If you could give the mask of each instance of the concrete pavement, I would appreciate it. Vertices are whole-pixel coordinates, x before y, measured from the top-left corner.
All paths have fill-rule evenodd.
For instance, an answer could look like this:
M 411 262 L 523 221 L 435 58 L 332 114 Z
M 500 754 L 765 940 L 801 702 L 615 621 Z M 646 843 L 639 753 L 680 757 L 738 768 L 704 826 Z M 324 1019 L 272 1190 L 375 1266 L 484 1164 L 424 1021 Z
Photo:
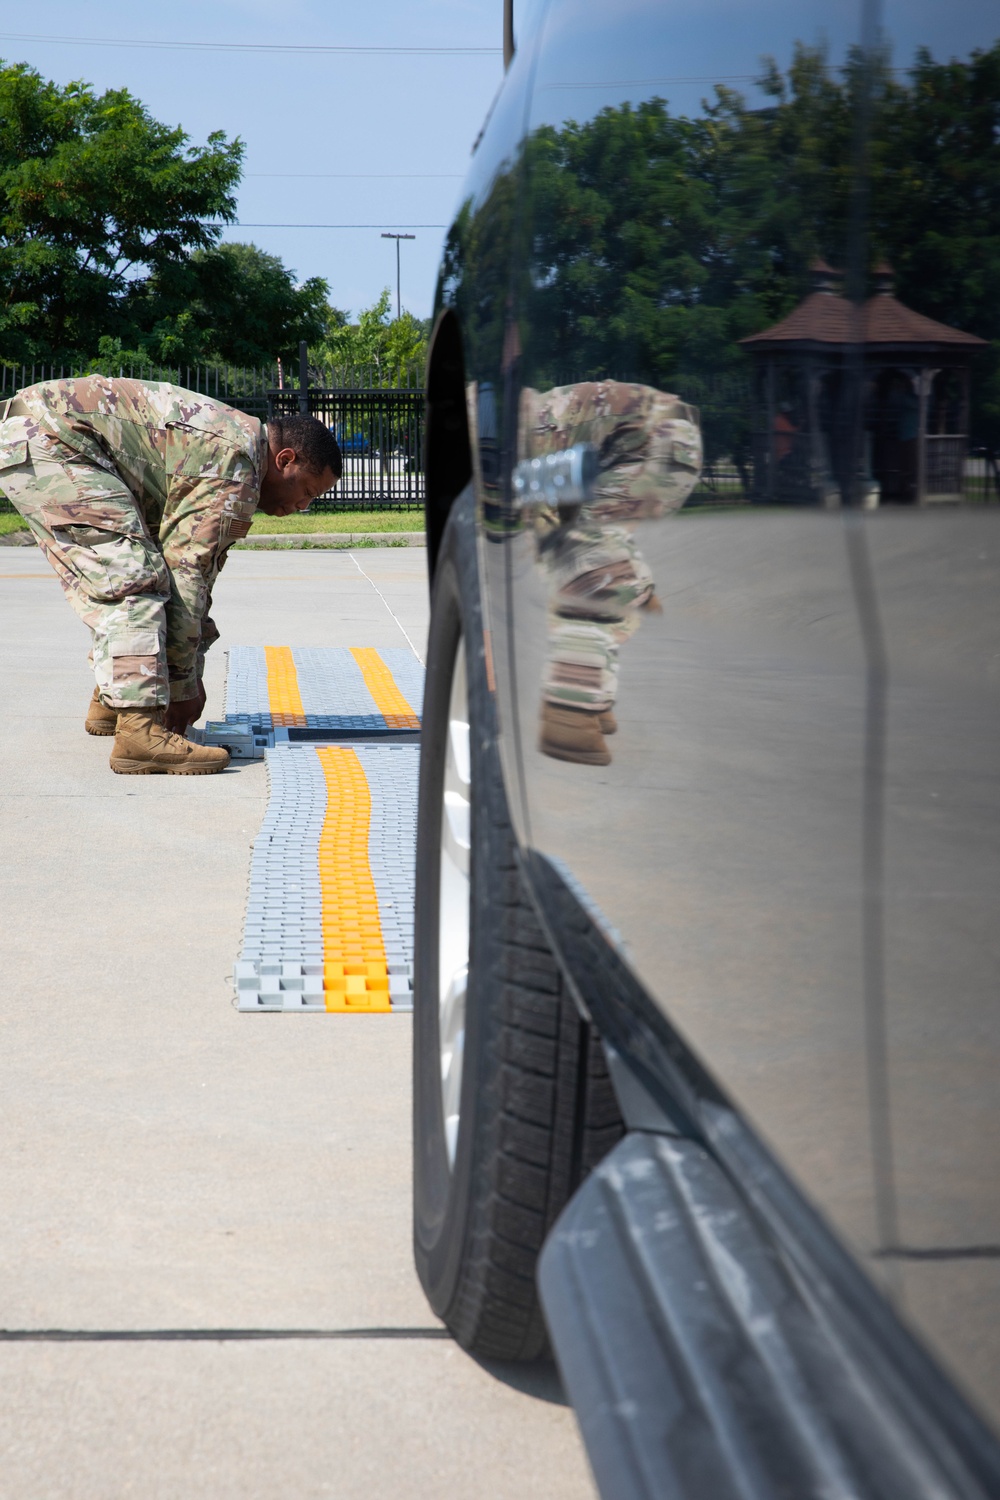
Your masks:
M 409 1017 L 239 1016 L 227 977 L 239 945 L 249 853 L 267 798 L 262 764 L 207 778 L 116 778 L 106 766 L 111 741 L 88 738 L 81 727 L 89 689 L 86 636 L 37 551 L 0 552 L 0 656 L 5 709 L 0 749 L 2 988 L 0 1324 L 0 1495 L 4 1500 L 307 1497 L 573 1497 L 593 1494 L 574 1420 L 552 1371 L 478 1365 L 454 1346 L 431 1315 L 417 1283 L 410 1254 Z M 225 644 L 415 646 L 422 655 L 428 607 L 423 553 L 406 548 L 357 552 L 237 552 L 217 585 L 214 615 L 224 637 L 210 658 L 208 716 L 221 714 Z

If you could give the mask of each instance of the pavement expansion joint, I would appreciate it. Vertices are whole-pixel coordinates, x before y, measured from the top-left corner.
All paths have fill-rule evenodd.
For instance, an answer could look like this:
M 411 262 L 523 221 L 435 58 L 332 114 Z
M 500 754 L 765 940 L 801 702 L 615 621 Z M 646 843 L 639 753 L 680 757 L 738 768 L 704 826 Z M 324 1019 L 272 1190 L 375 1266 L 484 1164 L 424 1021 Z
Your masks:
M 225 707 L 244 714 L 261 740 L 269 779 L 269 803 L 252 855 L 243 948 L 233 970 L 239 1011 L 386 1013 L 412 1009 L 414 866 L 419 745 L 399 742 L 399 730 L 419 726 L 424 670 L 408 650 L 236 648 L 231 652 Z M 363 713 L 382 722 L 365 742 L 298 744 L 286 740 L 279 717 L 305 716 L 305 710 L 340 724 Z

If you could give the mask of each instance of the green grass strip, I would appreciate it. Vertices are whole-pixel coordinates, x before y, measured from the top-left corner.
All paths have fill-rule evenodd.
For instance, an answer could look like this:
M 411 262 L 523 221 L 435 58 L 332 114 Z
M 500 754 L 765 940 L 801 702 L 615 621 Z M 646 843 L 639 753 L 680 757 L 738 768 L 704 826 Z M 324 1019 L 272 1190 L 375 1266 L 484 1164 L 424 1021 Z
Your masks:
M 252 535 L 367 533 L 387 534 L 423 531 L 423 515 L 421 511 L 395 512 L 351 511 L 340 513 L 315 514 L 305 513 L 291 517 L 274 518 L 263 515 L 255 517 L 251 530 Z M 26 523 L 19 514 L 0 514 L 0 536 L 27 529 Z
M 251 535 L 292 533 L 309 534 L 346 532 L 351 533 L 384 533 L 422 531 L 424 519 L 422 510 L 402 511 L 373 511 L 354 510 L 334 513 L 303 513 L 288 517 L 276 518 L 257 513 L 251 528 Z

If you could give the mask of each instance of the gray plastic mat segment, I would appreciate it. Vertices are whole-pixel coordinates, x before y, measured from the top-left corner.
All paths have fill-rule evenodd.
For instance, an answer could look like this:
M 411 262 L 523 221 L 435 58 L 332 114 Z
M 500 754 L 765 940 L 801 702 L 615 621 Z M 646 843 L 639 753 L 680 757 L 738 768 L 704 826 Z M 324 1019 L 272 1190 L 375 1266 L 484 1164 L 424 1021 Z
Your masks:
M 384 718 L 366 684 L 362 671 L 348 648 L 293 648 L 292 654 L 296 669 L 300 695 L 307 720 L 346 722 L 354 727 L 374 729 L 385 726 Z
M 317 855 L 328 807 L 327 779 L 315 747 L 284 744 L 266 751 L 270 795 L 262 826 L 253 848 L 242 951 L 233 973 L 240 1011 L 324 1011 L 323 891 Z M 368 848 L 369 864 L 376 891 L 393 1011 L 412 1010 L 415 829 L 419 752 L 417 745 L 350 746 L 365 772 L 371 799 Z
M 371 794 L 371 815 L 369 841 L 369 862 L 376 891 L 394 1009 L 412 1008 L 413 936 L 415 884 L 415 848 L 419 747 L 404 745 L 353 746 L 364 769 Z
M 409 648 L 403 647 L 379 648 L 379 655 L 391 672 L 400 691 L 408 701 L 415 714 L 422 716 L 425 673 L 425 669 Z
M 266 717 L 270 722 L 270 711 L 266 660 L 264 647 L 233 646 L 229 649 L 228 656 L 224 706 L 224 717 L 229 720 L 246 718 L 259 721 Z
M 387 723 L 369 689 L 361 669 L 349 647 L 293 647 L 292 654 L 305 722 L 298 729 L 314 738 L 320 736 L 398 734 L 398 728 Z M 225 721 L 230 724 L 240 724 L 271 735 L 275 727 L 269 697 L 266 653 L 264 647 L 230 647 L 225 698 Z M 418 717 L 422 709 L 424 668 L 408 648 L 381 648 L 377 653 L 391 672 L 398 689 Z
M 295 743 L 296 738 L 336 742 L 342 735 L 365 771 L 370 793 L 369 864 L 376 892 L 392 1010 L 412 1010 L 412 977 L 415 831 L 419 746 L 391 742 L 407 733 L 387 723 L 367 685 L 359 663 L 349 648 L 291 648 L 304 724 L 276 726 L 270 711 L 266 648 L 238 646 L 229 651 L 224 721 L 206 726 L 204 742 L 227 743 L 235 759 L 266 758 L 271 797 L 253 850 L 243 946 L 233 973 L 239 1010 L 325 1011 L 324 964 L 323 893 L 317 853 L 327 811 L 327 780 L 314 745 Z M 419 716 L 423 694 L 423 668 L 409 649 L 390 648 L 377 652 L 409 705 Z M 368 743 L 352 742 L 355 736 L 364 736 Z

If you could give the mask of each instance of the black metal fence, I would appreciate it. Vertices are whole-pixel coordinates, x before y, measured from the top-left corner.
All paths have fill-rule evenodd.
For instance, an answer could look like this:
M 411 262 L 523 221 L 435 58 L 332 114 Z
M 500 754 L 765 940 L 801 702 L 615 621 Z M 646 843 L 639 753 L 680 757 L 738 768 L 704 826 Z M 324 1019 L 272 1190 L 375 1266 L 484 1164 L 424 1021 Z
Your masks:
M 410 389 L 310 389 L 304 394 L 298 390 L 269 392 L 269 415 L 292 414 L 305 408 L 334 432 L 343 454 L 344 470 L 337 489 L 319 498 L 310 509 L 317 511 L 364 509 L 422 509 L 424 502 L 423 448 L 424 442 L 424 392 Z
M 963 493 L 967 439 L 963 436 L 928 433 L 926 437 L 926 489 L 929 496 L 947 495 L 957 496 Z
M 268 367 L 115 365 L 106 363 L 79 367 L 42 365 L 0 366 L 0 402 L 33 383 L 95 373 L 151 381 L 167 381 L 219 400 L 266 421 L 270 415 L 308 410 L 333 430 L 344 454 L 344 472 L 337 490 L 321 497 L 311 506 L 314 511 L 417 509 L 423 506 L 424 397 L 422 367 L 403 371 L 404 384 L 386 387 L 383 372 L 374 366 L 309 370 L 310 385 L 304 394 L 298 385 L 285 384 L 285 373 L 278 364 Z M 0 513 L 13 511 L 9 501 L 0 493 Z
M 301 384 L 302 369 L 283 368 L 281 362 L 251 367 L 224 364 L 168 365 L 149 363 L 125 363 L 112 359 L 73 365 L 0 363 L 0 400 L 13 395 L 18 390 L 35 383 L 98 373 L 113 377 L 170 382 L 226 402 L 241 409 L 262 415 L 267 409 L 267 394 L 274 390 L 287 392 Z M 398 369 L 381 367 L 373 363 L 335 367 L 306 363 L 308 384 L 319 389 L 379 390 L 384 389 L 415 391 L 424 388 L 424 367 L 419 361 Z

